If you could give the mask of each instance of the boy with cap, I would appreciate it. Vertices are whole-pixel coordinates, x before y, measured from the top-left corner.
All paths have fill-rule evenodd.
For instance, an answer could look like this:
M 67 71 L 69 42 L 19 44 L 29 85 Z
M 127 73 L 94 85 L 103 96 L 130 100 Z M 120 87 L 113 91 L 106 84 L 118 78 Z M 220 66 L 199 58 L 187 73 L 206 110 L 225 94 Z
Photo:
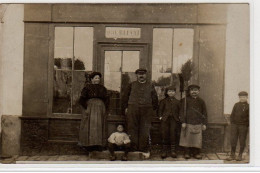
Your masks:
M 184 154 L 185 159 L 189 159 L 191 154 L 197 159 L 201 159 L 202 157 L 200 154 L 200 150 L 202 147 L 202 131 L 206 130 L 207 120 L 207 114 L 206 105 L 203 99 L 201 99 L 198 95 L 200 91 L 200 87 L 197 85 L 192 85 L 188 86 L 188 92 L 186 98 L 182 99 L 181 106 L 180 115 L 180 119 L 182 123 L 181 135 L 180 140 L 180 146 L 186 147 L 185 148 L 185 156 Z
M 165 89 L 165 98 L 160 102 L 158 111 L 159 119 L 161 120 L 162 138 L 162 153 L 161 157 L 166 159 L 167 155 L 167 141 L 170 141 L 171 149 L 171 157 L 175 158 L 177 157 L 176 150 L 176 137 L 178 124 L 177 124 L 180 120 L 179 121 L 180 102 L 175 97 L 176 92 L 176 88 L 173 86 L 171 86 Z
M 137 81 L 132 82 L 127 88 L 127 90 L 123 96 L 122 95 L 123 110 L 125 110 L 126 115 L 127 127 L 127 131 L 130 137 L 132 145 L 132 149 L 135 150 L 142 151 L 145 158 L 150 158 L 149 145 L 149 139 L 150 131 L 152 120 L 153 115 L 155 115 L 155 110 L 157 110 L 158 104 L 158 97 L 154 86 L 151 82 L 147 81 L 147 70 L 142 68 L 136 70 Z
M 249 105 L 247 102 L 248 97 L 248 93 L 244 91 L 240 92 L 239 93 L 239 102 L 237 102 L 234 106 L 230 117 L 231 127 L 231 154 L 229 158 L 226 159 L 229 161 L 234 160 L 241 161 L 242 159 L 242 155 L 245 147 L 248 130 L 249 124 Z M 240 149 L 239 154 L 237 158 L 235 156 L 236 148 L 238 139 L 239 139 L 240 145 Z

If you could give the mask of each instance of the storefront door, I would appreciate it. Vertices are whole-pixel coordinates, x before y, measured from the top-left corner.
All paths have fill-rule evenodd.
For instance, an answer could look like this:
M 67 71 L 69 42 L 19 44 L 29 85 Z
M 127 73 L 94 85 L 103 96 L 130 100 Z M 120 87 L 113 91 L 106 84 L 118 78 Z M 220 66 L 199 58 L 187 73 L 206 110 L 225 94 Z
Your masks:
M 101 65 L 99 70 L 103 73 L 103 85 L 107 88 L 110 100 L 109 105 L 109 115 L 121 115 L 125 112 L 122 109 L 122 102 L 121 100 L 129 84 L 130 83 L 136 80 L 135 70 L 139 68 L 146 68 L 150 72 L 148 54 L 148 49 L 146 44 L 104 44 L 100 45 L 100 55 L 101 55 L 99 60 Z M 149 73 L 148 76 L 149 78 Z

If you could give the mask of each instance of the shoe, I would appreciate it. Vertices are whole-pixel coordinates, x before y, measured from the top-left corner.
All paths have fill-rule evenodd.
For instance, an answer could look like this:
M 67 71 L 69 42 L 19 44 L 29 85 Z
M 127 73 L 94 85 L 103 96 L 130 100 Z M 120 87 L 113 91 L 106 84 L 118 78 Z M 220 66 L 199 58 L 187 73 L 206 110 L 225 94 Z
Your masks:
M 235 156 L 236 155 L 232 154 L 225 160 L 230 161 L 235 160 Z
M 202 159 L 202 156 L 200 154 L 196 154 L 194 157 L 197 159 Z
M 110 157 L 110 161 L 115 161 L 116 160 L 116 156 L 115 155 L 111 155 Z
M 121 161 L 127 161 L 128 159 L 126 155 L 123 155 L 121 159 Z
M 177 156 L 176 152 L 176 148 L 175 145 L 171 145 L 171 156 L 172 158 L 176 158 Z
M 163 159 L 167 157 L 167 146 L 165 145 L 163 145 L 162 150 L 161 158 Z
M 186 159 L 190 159 L 190 155 L 189 154 L 185 154 L 184 157 Z
M 236 161 L 242 161 L 243 159 L 242 160 L 242 155 L 240 153 L 236 159 Z
M 150 157 L 150 152 L 145 153 L 144 151 L 143 153 L 142 153 L 145 159 L 149 159 Z

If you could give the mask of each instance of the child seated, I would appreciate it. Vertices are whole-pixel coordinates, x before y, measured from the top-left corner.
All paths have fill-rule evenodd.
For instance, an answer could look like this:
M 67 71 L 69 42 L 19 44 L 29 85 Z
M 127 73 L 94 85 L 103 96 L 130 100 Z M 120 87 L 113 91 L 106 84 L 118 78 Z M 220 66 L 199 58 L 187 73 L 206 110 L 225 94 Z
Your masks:
M 243 91 L 238 94 L 239 96 L 239 102 L 237 102 L 234 106 L 230 117 L 231 127 L 231 154 L 229 158 L 227 158 L 228 161 L 235 160 L 240 161 L 242 160 L 242 156 L 246 143 L 247 136 L 249 124 L 249 105 L 247 101 L 248 97 L 248 93 L 244 91 Z M 240 145 L 240 149 L 239 154 L 237 158 L 235 156 L 236 148 L 238 139 L 239 139 Z
M 121 124 L 117 126 L 117 132 L 112 133 L 108 139 L 108 148 L 111 155 L 110 158 L 111 162 L 112 161 L 116 160 L 116 157 L 114 151 L 117 150 L 123 150 L 124 152 L 124 154 L 121 159 L 123 161 L 127 161 L 127 156 L 131 146 L 130 147 L 130 142 L 131 142 L 128 135 L 124 132 L 123 133 L 124 129 L 123 124 L 122 126 Z

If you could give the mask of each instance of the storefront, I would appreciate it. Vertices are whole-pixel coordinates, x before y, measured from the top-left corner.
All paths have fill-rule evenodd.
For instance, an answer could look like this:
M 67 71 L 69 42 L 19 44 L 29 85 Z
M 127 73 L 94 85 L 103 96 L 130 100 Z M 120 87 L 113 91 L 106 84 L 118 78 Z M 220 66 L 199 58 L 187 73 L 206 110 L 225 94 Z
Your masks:
M 205 148 L 212 150 L 222 150 L 226 123 L 224 116 L 224 75 L 226 50 L 226 5 L 220 4 L 133 4 L 26 4 L 24 13 L 25 32 L 24 53 L 23 105 L 21 139 L 21 153 L 42 151 L 44 147 L 60 144 L 76 148 L 81 117 L 81 108 L 78 101 L 82 89 L 87 82 L 86 77 L 90 71 L 99 71 L 103 74 L 102 82 L 109 91 L 110 101 L 108 120 L 108 135 L 115 129 L 115 123 L 124 122 L 120 99 L 128 83 L 135 80 L 135 70 L 141 67 L 148 69 L 148 77 L 155 85 L 159 98 L 163 99 L 163 91 L 166 86 L 173 85 L 177 86 L 177 98 L 181 98 L 179 75 L 184 64 L 191 61 L 193 65 L 190 83 L 198 83 L 201 87 L 201 96 L 206 102 L 208 111 L 209 127 L 205 135 Z M 159 120 L 155 116 L 151 133 L 151 141 L 153 145 L 160 144 L 160 133 Z

